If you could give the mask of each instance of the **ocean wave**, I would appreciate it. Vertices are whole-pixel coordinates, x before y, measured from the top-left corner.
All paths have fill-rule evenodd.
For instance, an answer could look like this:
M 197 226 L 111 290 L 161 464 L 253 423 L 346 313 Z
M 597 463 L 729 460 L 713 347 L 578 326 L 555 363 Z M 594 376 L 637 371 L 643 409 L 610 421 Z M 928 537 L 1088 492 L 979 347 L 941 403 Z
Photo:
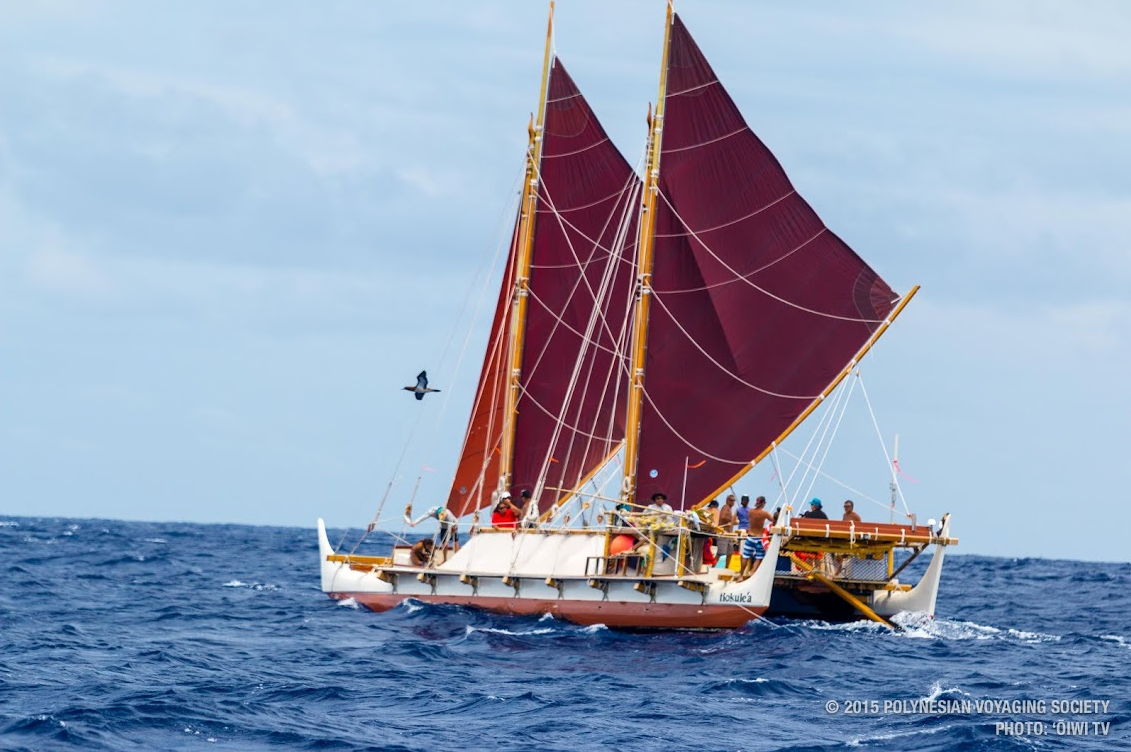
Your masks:
M 68 520 L 22 520 L 1 529 L 0 674 L 3 690 L 0 749 L 161 749 L 433 749 L 689 749 L 943 751 L 1054 748 L 1056 740 L 994 736 L 995 716 L 846 715 L 845 701 L 1092 698 L 1113 700 L 1112 721 L 1120 718 L 1131 684 L 1125 672 L 1131 599 L 1110 583 L 1088 582 L 1057 590 L 1050 605 L 1050 570 L 1065 576 L 1096 567 L 1127 582 L 1128 565 L 953 557 L 944 573 L 937 619 L 901 615 L 902 633 L 865 620 L 842 625 L 813 621 L 756 622 L 723 632 L 635 632 L 533 616 L 511 616 L 410 600 L 377 614 L 352 599 L 331 601 L 320 590 L 315 535 L 294 529 L 96 521 L 68 539 L 60 535 Z M 1127 747 L 1128 725 L 1112 723 L 1109 738 L 1074 738 L 1070 747 L 1098 752 Z M 23 537 L 57 540 L 58 545 L 24 544 Z M 836 715 L 825 709 L 831 699 L 843 704 Z M 233 550 L 254 551 L 255 556 L 233 557 Z

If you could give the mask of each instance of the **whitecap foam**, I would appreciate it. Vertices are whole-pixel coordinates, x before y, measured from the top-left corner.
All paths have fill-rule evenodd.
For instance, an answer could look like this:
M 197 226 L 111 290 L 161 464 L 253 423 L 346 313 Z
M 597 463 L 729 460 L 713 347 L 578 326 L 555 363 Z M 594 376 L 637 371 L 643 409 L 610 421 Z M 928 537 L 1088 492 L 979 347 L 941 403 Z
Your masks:
M 526 631 L 513 631 L 500 628 L 480 627 L 467 626 L 467 632 L 468 636 L 474 632 L 480 632 L 505 635 L 510 636 L 534 636 L 554 633 L 558 630 L 551 628 L 542 628 Z
M 1060 641 L 1062 636 L 1009 628 L 1003 629 L 971 622 L 933 618 L 924 612 L 905 612 L 893 616 L 892 620 L 901 630 L 894 632 L 876 622 L 865 620 L 843 623 L 830 623 L 815 621 L 803 623 L 804 627 L 821 631 L 890 635 L 915 639 L 982 640 L 1004 639 L 1033 644 Z
M 339 606 L 351 608 L 357 610 L 360 608 L 359 604 L 354 598 L 350 597 L 349 598 L 338 600 L 337 603 Z
M 871 745 L 873 742 L 882 741 L 887 741 L 920 735 L 931 735 L 943 732 L 948 732 L 954 727 L 950 725 L 946 725 L 934 728 L 919 728 L 909 731 L 901 731 L 891 732 L 856 738 L 845 742 L 845 746 L 852 747 L 859 747 L 865 744 Z M 906 748 L 914 748 L 915 745 L 911 745 Z
M 147 538 L 143 540 L 146 542 L 163 544 L 168 542 L 167 540 L 160 538 Z
M 1115 642 L 1118 646 L 1131 649 L 1131 644 L 1129 644 L 1123 636 L 1115 635 L 1102 635 L 1101 639 Z
M 1029 644 L 1061 641 L 1061 636 L 1008 628 L 1004 629 L 972 622 L 942 619 L 934 619 L 924 612 L 911 612 L 896 615 L 892 620 L 903 629 L 899 634 L 906 637 L 923 639 L 978 640 L 1010 639 Z
M 581 633 L 592 634 L 602 631 L 608 631 L 607 626 L 603 624 L 592 624 L 594 625 L 589 625 L 579 630 Z
M 935 681 L 931 687 L 930 692 L 927 696 L 919 699 L 926 701 L 931 702 L 941 699 L 957 699 L 961 697 L 973 698 L 973 696 L 958 687 L 954 687 L 943 689 L 940 681 Z
M 245 588 L 258 591 L 274 591 L 279 589 L 278 586 L 267 583 L 257 583 L 259 582 L 247 583 L 236 579 L 223 584 L 224 587 Z
M 20 523 L 13 521 L 0 521 L 0 527 L 18 527 Z

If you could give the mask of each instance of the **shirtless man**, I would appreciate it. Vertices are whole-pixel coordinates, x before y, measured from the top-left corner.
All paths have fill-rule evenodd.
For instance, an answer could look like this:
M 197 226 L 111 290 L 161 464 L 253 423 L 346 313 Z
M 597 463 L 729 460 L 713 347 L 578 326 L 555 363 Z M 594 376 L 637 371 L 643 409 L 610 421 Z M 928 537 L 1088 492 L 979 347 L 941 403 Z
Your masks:
M 725 505 L 719 510 L 718 524 L 723 534 L 727 536 L 731 535 L 734 531 L 734 527 L 736 522 L 736 513 L 735 508 L 736 498 L 734 494 L 729 494 L 726 499 Z M 727 537 L 721 537 L 718 542 L 719 544 L 719 553 L 720 557 L 728 556 L 734 553 L 734 539 Z
M 772 524 L 773 520 L 773 515 L 765 509 L 766 500 L 764 496 L 759 496 L 749 514 L 748 532 L 742 548 L 742 566 L 740 576 L 743 579 L 753 575 L 765 557 L 765 553 L 763 541 L 763 531 L 767 523 Z
M 843 521 L 850 521 L 856 523 L 861 523 L 862 520 L 859 514 L 854 511 L 854 503 L 850 500 L 846 500 L 844 503 L 844 514 L 842 518 Z

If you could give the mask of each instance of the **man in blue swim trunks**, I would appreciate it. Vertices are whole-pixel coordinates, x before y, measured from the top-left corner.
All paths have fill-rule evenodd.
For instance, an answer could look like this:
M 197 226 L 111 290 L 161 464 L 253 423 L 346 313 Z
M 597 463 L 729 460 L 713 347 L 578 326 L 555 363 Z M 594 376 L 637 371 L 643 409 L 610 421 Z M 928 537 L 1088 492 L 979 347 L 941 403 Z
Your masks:
M 765 550 L 763 540 L 764 529 L 767 524 L 773 524 L 773 515 L 765 510 L 766 501 L 764 496 L 759 496 L 755 502 L 754 508 L 750 511 L 746 537 L 743 541 L 741 552 L 742 565 L 740 575 L 740 579 L 746 579 L 754 574 L 765 556 Z

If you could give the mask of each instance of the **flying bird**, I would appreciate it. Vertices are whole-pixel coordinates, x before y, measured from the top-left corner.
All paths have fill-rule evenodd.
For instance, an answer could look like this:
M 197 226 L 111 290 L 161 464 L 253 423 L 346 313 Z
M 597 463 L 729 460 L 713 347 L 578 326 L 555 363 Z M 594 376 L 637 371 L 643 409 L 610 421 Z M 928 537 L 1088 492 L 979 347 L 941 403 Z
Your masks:
M 428 380 L 426 371 L 421 371 L 417 378 L 417 382 L 415 386 L 405 386 L 403 389 L 414 393 L 415 397 L 418 401 L 423 399 L 426 393 L 442 391 L 441 390 L 428 387 Z

